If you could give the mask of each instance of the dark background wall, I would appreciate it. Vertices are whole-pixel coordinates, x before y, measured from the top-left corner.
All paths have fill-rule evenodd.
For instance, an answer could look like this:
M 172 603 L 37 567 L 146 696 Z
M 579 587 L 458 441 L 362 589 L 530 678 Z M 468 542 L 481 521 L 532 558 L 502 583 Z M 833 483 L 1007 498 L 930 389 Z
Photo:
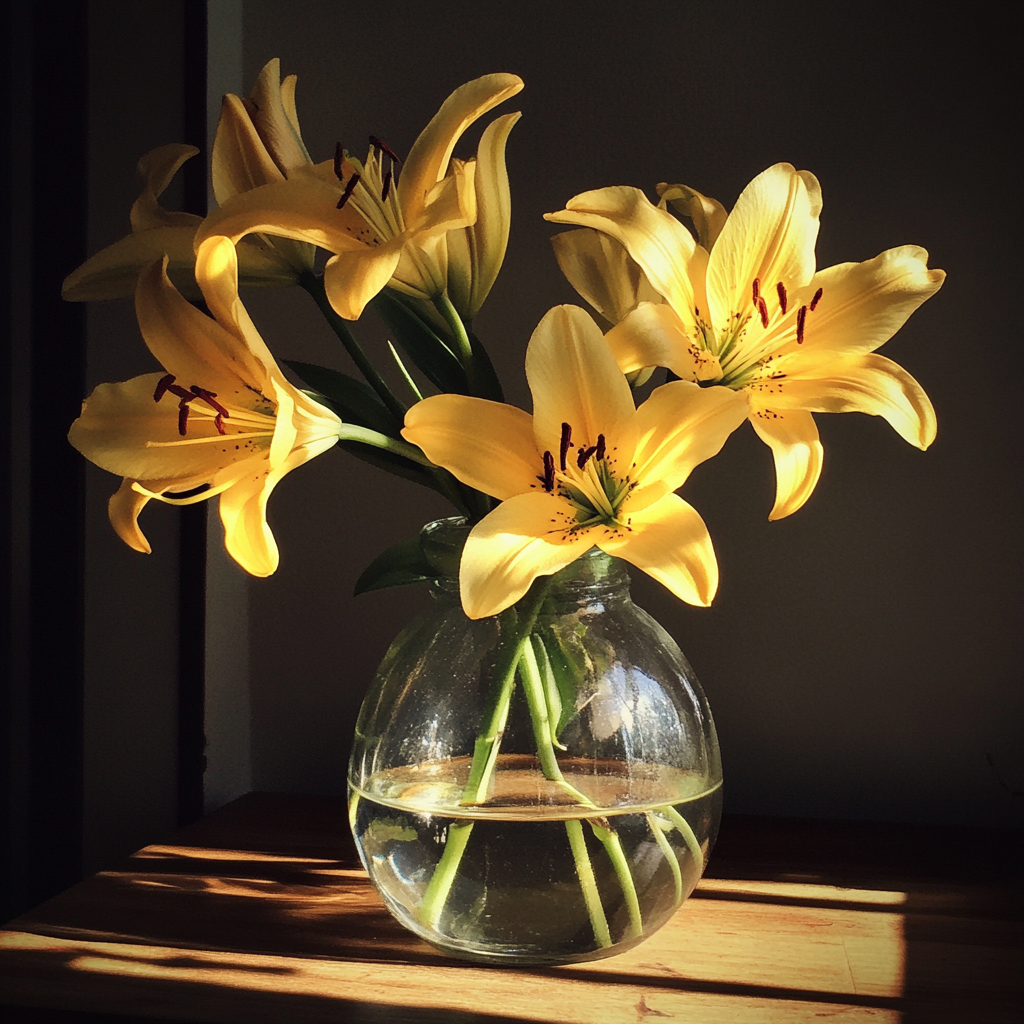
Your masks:
M 921 380 L 939 412 L 939 440 L 924 455 L 905 444 L 880 419 L 818 416 L 827 456 L 822 480 L 808 506 L 783 523 L 767 523 L 774 481 L 769 454 L 746 428 L 682 492 L 705 516 L 718 551 L 723 582 L 712 610 L 691 609 L 639 577 L 635 596 L 679 639 L 709 693 L 723 743 L 729 812 L 1019 826 L 1024 777 L 1020 643 L 1021 505 L 1017 262 L 1010 249 L 1020 218 L 1009 139 L 1021 113 L 1003 5 L 836 4 L 695 2 L 630 5 L 444 2 L 373 5 L 216 0 L 209 11 L 222 30 L 211 72 L 211 93 L 250 83 L 270 56 L 299 77 L 298 110 L 313 158 L 327 158 L 339 138 L 357 152 L 372 131 L 403 154 L 449 92 L 475 75 L 503 69 L 521 74 L 527 89 L 504 107 L 525 112 L 508 145 L 514 221 L 506 267 L 477 323 L 515 402 L 528 403 L 521 363 L 530 332 L 551 304 L 578 300 L 557 271 L 542 215 L 589 187 L 682 180 L 731 205 L 748 179 L 773 162 L 786 159 L 817 174 L 825 191 L 818 265 L 869 258 L 895 244 L 921 243 L 950 275 L 945 286 L 884 350 Z M 353 579 L 375 553 L 447 511 L 437 498 L 332 451 L 289 477 L 271 500 L 270 518 L 282 550 L 282 568 L 269 580 L 244 582 L 216 559 L 216 525 L 207 596 L 207 804 L 214 805 L 248 788 L 338 792 L 360 698 L 392 635 L 424 598 L 412 590 L 350 598 Z M 155 553 L 147 559 L 124 548 L 108 531 L 102 505 L 117 481 L 91 468 L 80 493 L 81 565 L 67 566 L 68 583 L 85 587 L 77 705 L 67 707 L 83 746 L 67 756 L 77 765 L 86 865 L 95 868 L 172 828 L 176 819 L 178 513 L 153 507 L 144 516 Z M 88 251 L 121 237 L 135 196 L 134 161 L 150 146 L 183 139 L 184 3 L 143 6 L 106 0 L 85 5 L 89 145 L 68 162 L 78 181 L 86 170 Z M 28 518 L 26 415 L 53 410 L 49 395 L 27 394 L 25 272 L 6 298 L 9 430 L 5 426 L 8 639 L 24 641 L 28 613 L 25 535 L 53 528 L 39 504 Z M 250 310 L 277 355 L 347 366 L 304 293 L 249 292 Z M 90 309 L 88 360 L 79 389 L 151 369 L 127 302 Z M 5 686 L 4 822 L 20 829 L 30 765 L 24 642 Z M 45 137 L 44 105 L 21 106 L 23 60 L 11 63 L 13 161 L 4 199 L 13 268 L 24 267 L 26 161 L 17 139 Z M 79 261 L 70 232 L 43 238 L 58 279 Z M 31 356 L 57 378 L 68 372 L 39 335 Z M 36 161 L 36 189 L 55 187 Z

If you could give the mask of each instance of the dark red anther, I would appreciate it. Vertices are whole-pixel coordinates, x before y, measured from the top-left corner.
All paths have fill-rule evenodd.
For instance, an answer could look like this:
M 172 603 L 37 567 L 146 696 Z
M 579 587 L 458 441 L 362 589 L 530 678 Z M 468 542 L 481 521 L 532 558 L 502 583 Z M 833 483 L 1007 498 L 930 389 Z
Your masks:
M 548 492 L 552 492 L 554 488 L 555 478 L 555 468 L 554 459 L 550 451 L 545 451 L 543 456 L 544 470 L 543 482 L 544 490 Z
M 595 456 L 598 461 L 605 459 L 606 449 L 606 441 L 604 433 L 598 435 Z
M 767 306 L 763 297 L 759 296 L 757 299 L 757 307 L 763 327 L 768 327 L 769 318 Z
M 805 323 L 808 307 L 806 306 L 801 306 L 797 314 L 797 340 L 798 344 L 802 344 L 804 340 Z
M 381 196 L 382 202 L 387 200 L 391 187 L 393 175 L 391 170 L 388 170 L 384 176 Z
M 216 411 L 219 417 L 229 418 L 229 411 L 216 400 L 216 393 L 213 393 L 196 385 L 192 385 L 190 390 L 195 397 L 200 399 Z
M 225 414 L 218 413 L 215 417 L 214 424 L 217 430 L 220 435 L 225 435 L 226 431 L 223 425 L 223 417 Z
M 176 384 L 169 384 L 166 389 L 167 392 L 183 400 L 191 401 L 196 395 Z
M 344 181 L 343 167 L 344 155 L 344 148 L 341 142 L 337 140 L 334 155 L 334 172 L 339 181 Z
M 189 412 L 189 404 L 190 398 L 184 398 L 179 402 L 178 421 L 178 432 L 180 436 L 185 436 L 187 431 L 187 423 Z
M 595 445 L 585 448 L 580 448 L 578 452 L 577 461 L 578 468 L 583 469 L 588 461 L 597 451 L 597 446 Z
M 760 283 L 759 278 L 755 278 L 752 287 L 752 301 L 755 307 L 759 305 L 760 291 Z
M 360 179 L 359 173 L 353 173 L 345 187 L 342 195 L 339 200 L 336 208 L 340 210 L 344 207 L 351 195 L 356 185 Z
M 819 287 L 816 291 L 811 301 L 809 308 L 812 311 L 814 311 L 821 298 L 823 294 L 823 288 Z
M 153 397 L 155 402 L 159 402 L 163 396 L 168 390 L 175 380 L 175 375 L 168 373 L 157 382 Z
M 370 145 L 385 153 L 390 159 L 399 165 L 402 161 L 386 142 L 376 136 L 370 135 L 369 140 Z
M 788 299 L 787 292 L 784 285 L 781 281 L 777 283 L 777 290 L 781 311 L 784 315 L 787 311 Z
M 563 422 L 561 426 L 561 436 L 559 450 L 559 463 L 561 471 L 566 471 L 566 458 L 568 450 L 571 444 L 571 434 L 572 432 L 570 424 Z

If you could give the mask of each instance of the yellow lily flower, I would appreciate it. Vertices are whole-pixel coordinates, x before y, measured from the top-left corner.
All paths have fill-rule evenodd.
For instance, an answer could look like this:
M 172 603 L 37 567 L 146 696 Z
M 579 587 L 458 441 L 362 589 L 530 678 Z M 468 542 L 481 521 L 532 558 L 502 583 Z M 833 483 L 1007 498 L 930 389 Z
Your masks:
M 143 338 L 164 370 L 119 383 L 101 384 L 84 403 L 81 415 L 70 428 L 69 441 L 99 467 L 125 478 L 109 502 L 109 516 L 118 535 L 133 549 L 147 553 L 151 549 L 136 520 L 142 509 L 152 498 L 172 504 L 188 504 L 218 496 L 227 550 L 244 569 L 259 577 L 275 572 L 279 553 L 265 516 L 267 500 L 282 476 L 335 444 L 343 425 L 337 417 L 291 385 L 284 377 L 239 300 L 236 249 L 225 239 L 211 239 L 200 247 L 195 267 L 212 319 L 193 307 L 168 280 L 165 257 L 139 274 L 135 305 Z
M 184 162 L 200 152 L 194 146 L 175 144 L 155 148 L 140 159 L 137 170 L 144 189 L 131 210 L 132 233 L 93 256 L 64 280 L 63 297 L 76 302 L 132 296 L 141 270 L 167 254 L 168 273 L 175 286 L 191 300 L 202 298 L 194 276 L 196 232 L 204 218 L 194 214 L 168 211 L 157 201 Z M 294 100 L 296 76 L 290 76 L 280 83 L 279 60 L 273 59 L 262 69 L 249 100 L 228 93 L 224 98 L 212 155 L 212 185 L 217 203 L 224 203 L 233 196 L 311 168 L 312 162 L 302 142 Z M 246 286 L 293 286 L 302 272 L 313 269 L 314 247 L 287 239 L 251 239 L 239 246 L 240 280 Z
M 637 303 L 607 335 L 623 372 L 635 373 L 646 367 L 665 365 L 682 379 L 721 385 L 745 395 L 752 427 L 773 452 L 777 476 L 776 501 L 769 518 L 778 520 L 803 506 L 820 476 L 823 452 L 812 413 L 858 411 L 885 417 L 903 438 L 924 450 L 935 439 L 934 409 L 920 385 L 897 364 L 874 353 L 943 282 L 944 271 L 927 268 L 927 252 L 916 246 L 895 247 L 864 263 L 847 263 L 816 271 L 814 251 L 821 205 L 821 190 L 814 176 L 782 162 L 767 169 L 748 185 L 723 223 L 720 205 L 683 186 L 660 185 L 664 201 L 680 204 L 692 216 L 709 253 L 667 209 L 654 207 L 637 188 L 611 187 L 579 195 L 546 219 L 602 231 L 624 248 L 662 301 Z M 580 239 L 580 258 L 574 255 L 576 231 L 561 237 L 562 266 L 571 265 L 570 281 L 584 280 L 583 294 L 607 287 L 593 280 L 610 268 L 585 257 L 594 243 Z
M 690 604 L 708 605 L 717 589 L 718 571 L 711 540 L 699 514 L 675 492 L 696 465 L 716 454 L 747 413 L 742 398 L 727 389 L 704 389 L 683 380 L 660 387 L 637 409 L 629 387 L 596 323 L 578 306 L 558 306 L 547 313 L 531 337 L 525 367 L 534 402 L 533 416 L 509 405 L 453 394 L 431 396 L 408 410 L 403 436 L 463 482 L 503 502 L 472 529 L 461 560 L 460 581 L 464 612 L 473 619 L 496 614 L 522 598 L 536 577 L 556 573 L 595 545 L 638 566 Z
M 454 91 L 415 142 L 398 176 L 399 159 L 385 143 L 373 137 L 366 163 L 359 163 L 338 146 L 334 160 L 315 165 L 309 172 L 235 196 L 207 219 L 196 241 L 222 234 L 237 242 L 247 234 L 264 232 L 312 243 L 334 254 L 325 267 L 324 284 L 331 305 L 344 319 L 357 320 L 368 301 L 387 285 L 426 300 L 445 292 L 448 276 L 445 237 L 449 231 L 472 224 L 476 218 L 476 192 L 464 165 L 452 164 L 453 147 L 471 123 L 524 86 L 520 78 L 504 73 L 479 78 Z

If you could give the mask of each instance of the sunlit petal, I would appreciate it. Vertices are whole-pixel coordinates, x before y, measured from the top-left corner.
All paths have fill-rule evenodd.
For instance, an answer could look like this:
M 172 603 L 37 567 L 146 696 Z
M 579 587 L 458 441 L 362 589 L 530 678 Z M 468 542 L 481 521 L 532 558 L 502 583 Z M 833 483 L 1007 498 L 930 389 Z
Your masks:
M 108 502 L 108 516 L 111 524 L 121 540 L 134 550 L 146 554 L 151 553 L 151 546 L 138 524 L 138 517 L 145 505 L 151 500 L 149 496 L 134 490 L 132 479 L 125 479 L 118 490 L 111 497 Z
M 796 512 L 807 500 L 815 488 L 821 472 L 823 452 L 816 425 L 810 413 L 797 409 L 779 410 L 755 407 L 750 413 L 750 420 L 757 434 L 772 450 L 776 473 L 776 500 L 768 519 L 777 520 Z
M 630 313 L 605 336 L 622 372 L 628 374 L 647 367 L 665 366 L 682 379 L 690 381 L 711 381 L 719 379 L 722 373 L 718 360 L 713 354 L 698 347 L 670 305 L 644 302 Z
M 594 542 L 591 532 L 569 533 L 563 504 L 552 494 L 527 492 L 504 502 L 474 527 L 466 543 L 460 566 L 460 586 L 464 611 L 474 619 L 496 614 L 518 601 L 538 576 L 550 575 L 565 567 L 591 547 Z
M 244 101 L 234 94 L 227 94 L 223 98 L 214 144 L 211 166 L 212 186 L 217 203 L 222 205 L 234 196 L 273 182 L 284 180 L 285 176 L 273 160 L 250 117 Z
M 392 244 L 373 248 L 367 247 L 340 252 L 329 260 L 324 270 L 324 286 L 332 306 L 344 319 L 355 320 L 360 317 L 366 304 L 383 289 L 397 269 L 402 253 L 401 244 Z
M 770 294 L 780 281 L 791 293 L 811 281 L 815 268 L 814 250 L 821 206 L 821 192 L 816 179 L 807 171 L 797 171 L 789 164 L 779 163 L 759 174 L 742 192 L 712 250 L 707 269 L 707 300 L 713 324 L 717 327 L 733 313 L 750 307 L 752 284 L 757 279 L 763 293 Z
M 664 204 L 670 206 L 678 213 L 691 219 L 697 232 L 699 245 L 710 253 L 725 224 L 728 215 L 724 206 L 716 200 L 702 194 L 696 190 L 681 184 L 659 183 L 656 189 Z
M 628 501 L 630 510 L 645 508 L 683 485 L 695 466 L 717 454 L 731 433 L 744 422 L 748 414 L 748 403 L 745 395 L 722 387 L 703 388 L 692 382 L 677 381 L 658 387 L 636 411 L 638 441 L 633 470 L 636 485 Z
M 454 394 L 443 394 L 430 397 L 412 406 L 406 414 L 402 435 L 408 441 L 419 446 L 431 461 L 448 469 L 462 482 L 501 500 L 539 487 L 538 474 L 543 474 L 543 464 L 535 444 L 531 416 L 512 406 Z
M 431 189 L 445 176 L 454 147 L 466 128 L 482 115 L 523 88 L 523 82 L 518 76 L 507 74 L 490 74 L 474 80 L 458 88 L 448 98 L 420 135 L 409 152 L 398 186 L 399 201 L 407 223 L 414 221 L 420 214 Z
M 693 605 L 709 606 L 718 587 L 718 566 L 710 536 L 701 517 L 689 504 L 675 494 L 667 494 L 661 500 L 646 508 L 629 514 L 630 530 L 598 540 L 596 544 L 609 554 L 623 558 L 660 582 L 679 598 Z
M 558 451 L 564 422 L 572 427 L 574 445 L 594 444 L 602 433 L 624 453 L 631 453 L 635 445 L 634 406 L 630 389 L 598 327 L 587 313 L 579 307 L 564 305 L 549 310 L 534 332 L 527 351 L 526 372 L 534 402 L 534 431 L 539 450 Z
M 639 189 L 623 186 L 615 186 L 578 195 L 568 202 L 565 210 L 545 215 L 545 219 L 558 223 L 575 224 L 604 232 L 624 246 L 633 260 L 642 268 L 651 284 L 675 310 L 689 331 L 695 324 L 695 309 L 705 307 L 704 284 L 708 255 L 705 250 L 697 245 L 689 231 L 671 214 L 654 206 Z
M 862 356 L 831 360 L 818 378 L 790 376 L 775 401 L 778 409 L 804 409 L 814 412 L 861 412 L 884 417 L 906 441 L 924 450 L 934 441 L 936 433 L 936 418 L 932 404 L 918 382 L 896 363 L 875 353 Z

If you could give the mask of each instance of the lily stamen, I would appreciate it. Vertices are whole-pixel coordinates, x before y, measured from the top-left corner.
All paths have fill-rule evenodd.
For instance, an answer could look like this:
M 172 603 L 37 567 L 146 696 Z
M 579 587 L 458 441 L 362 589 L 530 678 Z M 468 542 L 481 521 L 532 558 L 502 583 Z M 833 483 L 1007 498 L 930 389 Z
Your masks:
M 763 327 L 767 328 L 769 321 L 769 317 L 766 303 L 763 297 L 758 296 L 757 300 L 757 307 Z
M 153 397 L 155 402 L 159 402 L 164 395 L 176 379 L 175 375 L 168 373 L 158 381 Z
M 809 307 L 810 311 L 814 311 L 823 294 L 823 288 L 819 287 L 816 291 L 810 303 Z
M 597 453 L 597 446 L 596 445 L 586 448 L 580 448 L 577 459 L 578 468 L 584 469 L 588 460 Z
M 788 298 L 786 289 L 782 281 L 777 283 L 777 291 L 779 299 L 780 307 L 782 314 L 787 313 Z
M 345 186 L 336 208 L 340 210 L 345 206 L 353 192 L 360 179 L 359 173 L 354 173 Z
M 606 441 L 604 433 L 598 434 L 595 457 L 599 461 L 603 461 L 606 453 Z
M 335 175 L 340 182 L 344 180 L 343 165 L 345 151 L 341 142 L 337 140 L 334 155 L 334 163 L 333 167 Z
M 572 430 L 569 423 L 563 421 L 561 428 L 559 466 L 562 472 L 566 472 L 566 458 L 568 450 L 571 444 L 571 438 Z
M 543 457 L 544 471 L 544 475 L 541 479 L 543 484 L 544 490 L 550 493 L 554 491 L 555 477 L 555 470 L 554 459 L 550 451 L 545 451 Z
M 804 340 L 805 323 L 808 307 L 806 306 L 801 306 L 797 314 L 797 343 L 802 344 Z
M 759 278 L 755 278 L 752 287 L 752 302 L 755 307 L 758 306 L 760 295 L 760 283 Z

